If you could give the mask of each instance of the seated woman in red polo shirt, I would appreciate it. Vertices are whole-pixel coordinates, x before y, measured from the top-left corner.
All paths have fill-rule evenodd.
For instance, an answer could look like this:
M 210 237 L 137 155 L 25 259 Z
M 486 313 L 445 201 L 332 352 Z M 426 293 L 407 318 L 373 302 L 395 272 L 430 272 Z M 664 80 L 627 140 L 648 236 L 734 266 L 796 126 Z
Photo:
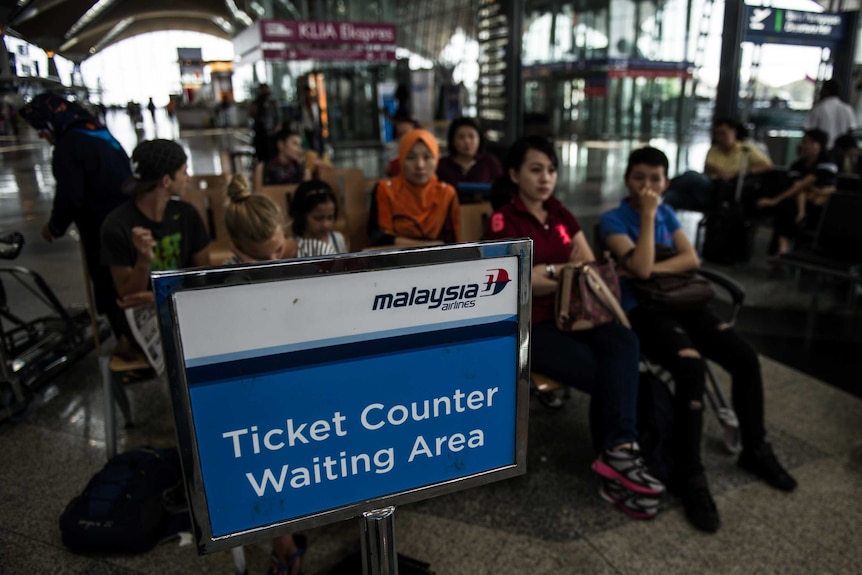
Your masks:
M 648 473 L 637 444 L 636 409 L 639 380 L 639 345 L 635 334 L 621 324 L 613 322 L 585 331 L 565 332 L 557 329 L 553 318 L 558 276 L 555 268 L 567 263 L 591 262 L 595 259 L 578 221 L 553 195 L 556 182 L 558 161 L 553 144 L 543 137 L 532 136 L 517 140 L 510 151 L 505 165 L 514 187 L 511 202 L 492 214 L 488 239 L 529 237 L 533 239 L 531 365 L 534 370 L 592 395 L 590 413 L 593 442 L 600 451 L 593 467 L 601 479 L 600 496 L 632 517 L 646 519 L 655 517 L 664 485 Z

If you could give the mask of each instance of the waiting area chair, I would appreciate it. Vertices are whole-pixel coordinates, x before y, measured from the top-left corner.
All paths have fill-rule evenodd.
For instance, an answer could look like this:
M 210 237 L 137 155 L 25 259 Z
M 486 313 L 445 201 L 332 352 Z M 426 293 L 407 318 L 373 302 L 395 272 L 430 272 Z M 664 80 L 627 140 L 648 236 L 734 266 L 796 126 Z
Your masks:
M 227 188 L 230 176 L 223 174 L 217 175 L 199 175 L 191 176 L 181 199 L 194 206 L 203 220 L 212 241 L 210 245 L 210 261 L 217 265 L 232 254 L 224 221 L 224 214 L 227 197 Z
M 801 272 L 814 274 L 816 279 L 809 306 L 805 337 L 806 342 L 811 340 L 818 307 L 818 296 L 827 279 L 835 279 L 849 282 L 849 300 L 855 313 L 858 297 L 857 288 L 862 285 L 862 224 L 862 191 L 849 191 L 839 190 L 830 195 L 823 209 L 813 241 L 810 245 L 795 246 L 792 250 L 776 257 L 774 261 Z

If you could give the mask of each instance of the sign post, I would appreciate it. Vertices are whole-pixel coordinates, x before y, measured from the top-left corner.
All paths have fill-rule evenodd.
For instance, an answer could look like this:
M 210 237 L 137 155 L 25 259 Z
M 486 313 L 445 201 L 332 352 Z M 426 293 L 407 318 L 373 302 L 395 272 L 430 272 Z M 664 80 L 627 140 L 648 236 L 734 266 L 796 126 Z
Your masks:
M 385 508 L 363 513 L 361 526 L 362 534 L 362 554 L 363 572 L 367 575 L 397 575 L 397 553 L 395 548 L 394 525 L 394 518 L 395 506 L 390 506 Z
M 152 274 L 185 479 L 198 551 L 202 554 L 353 517 L 362 517 L 363 561 L 367 573 L 396 573 L 393 513 L 396 504 L 418 501 L 525 473 L 529 378 L 528 354 L 532 241 L 516 240 L 364 253 Z

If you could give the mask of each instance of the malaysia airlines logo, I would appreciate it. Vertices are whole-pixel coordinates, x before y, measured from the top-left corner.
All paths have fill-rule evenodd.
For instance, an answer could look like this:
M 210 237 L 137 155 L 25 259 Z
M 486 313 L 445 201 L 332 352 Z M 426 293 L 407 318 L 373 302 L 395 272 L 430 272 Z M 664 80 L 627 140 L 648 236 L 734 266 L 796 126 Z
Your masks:
M 507 270 L 500 268 L 486 270 L 490 273 L 486 277 L 485 288 L 479 296 L 483 297 L 498 295 L 506 286 L 510 281 Z
M 477 297 L 484 297 L 495 296 L 501 293 L 511 281 L 508 274 L 507 270 L 500 268 L 486 269 L 485 281 L 478 283 L 469 283 L 431 288 L 421 288 L 417 286 L 405 291 L 375 295 L 372 306 L 372 311 L 395 308 L 399 308 L 423 305 L 430 309 L 450 310 L 476 307 Z

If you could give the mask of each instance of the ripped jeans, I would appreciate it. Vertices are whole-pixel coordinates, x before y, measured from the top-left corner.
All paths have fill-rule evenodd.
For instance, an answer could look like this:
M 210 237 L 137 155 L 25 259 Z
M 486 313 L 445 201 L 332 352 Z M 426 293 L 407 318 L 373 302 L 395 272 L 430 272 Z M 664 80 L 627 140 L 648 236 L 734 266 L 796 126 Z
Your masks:
M 631 323 L 640 340 L 642 353 L 651 361 L 660 365 L 671 373 L 675 382 L 673 448 L 676 471 L 680 476 L 685 477 L 703 472 L 700 449 L 702 432 L 705 371 L 704 358 L 714 361 L 732 376 L 732 404 L 738 418 L 743 448 L 758 447 L 765 439 L 763 386 L 759 359 L 753 347 L 732 328 L 722 328 L 722 321 L 706 307 L 699 310 L 677 311 L 660 309 L 642 304 L 629 313 Z

